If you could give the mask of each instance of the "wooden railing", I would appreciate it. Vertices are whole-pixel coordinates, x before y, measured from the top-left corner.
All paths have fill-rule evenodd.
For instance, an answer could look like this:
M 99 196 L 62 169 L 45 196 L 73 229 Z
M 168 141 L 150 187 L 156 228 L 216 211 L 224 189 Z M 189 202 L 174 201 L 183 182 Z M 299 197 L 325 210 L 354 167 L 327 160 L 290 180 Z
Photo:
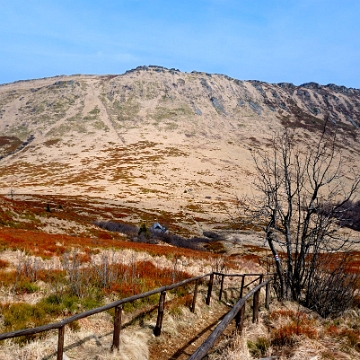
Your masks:
M 33 335 L 43 332 L 58 329 L 57 360 L 63 360 L 65 326 L 70 324 L 75 321 L 115 308 L 113 336 L 111 350 L 120 349 L 120 338 L 121 322 L 123 305 L 156 294 L 160 294 L 160 298 L 158 308 L 158 313 L 156 325 L 154 329 L 155 337 L 161 334 L 166 292 L 188 284 L 195 282 L 191 311 L 195 313 L 195 309 L 199 283 L 207 277 L 209 277 L 208 290 L 205 304 L 210 305 L 213 285 L 215 276 L 222 276 L 221 287 L 219 298 L 221 299 L 223 291 L 224 278 L 227 276 L 235 277 L 242 276 L 242 281 L 240 291 L 240 296 L 242 298 L 243 290 L 251 284 L 260 279 L 260 283 L 265 275 L 261 274 L 225 274 L 215 272 L 184 280 L 178 283 L 161 287 L 144 293 L 125 298 L 91 310 L 71 316 L 58 322 L 37 327 L 0 334 L 0 340 L 3 340 L 17 337 Z M 242 324 L 241 311 L 244 307 L 245 301 L 254 294 L 254 310 L 258 308 L 258 291 L 262 287 L 268 284 L 270 280 L 260 284 L 251 291 L 237 303 L 234 307 L 226 316 L 222 322 L 226 319 L 230 319 L 224 327 L 237 315 L 237 325 Z M 257 278 L 245 286 L 245 276 L 257 276 Z M 266 303 L 268 307 L 269 295 L 268 287 L 267 285 L 266 298 Z M 207 347 L 212 346 L 213 342 L 209 341 Z M 257 310 L 253 317 L 257 317 Z M 196 357 L 192 359 L 201 359 L 201 357 Z
M 199 360 L 203 358 L 213 346 L 214 344 L 222 334 L 231 321 L 235 318 L 236 322 L 236 327 L 239 334 L 241 334 L 245 317 L 245 307 L 246 301 L 253 296 L 253 312 L 252 319 L 253 323 L 258 321 L 259 301 L 261 288 L 266 287 L 265 306 L 268 310 L 270 302 L 270 283 L 273 278 L 263 281 L 264 276 L 273 276 L 274 274 L 261 275 L 257 274 L 226 274 L 214 273 L 222 277 L 219 299 L 221 299 L 223 288 L 223 284 L 225 276 L 242 276 L 242 281 L 240 291 L 240 299 L 226 315 L 209 336 L 203 343 L 193 354 L 188 360 Z M 243 297 L 243 290 L 258 280 L 260 283 L 256 286 Z M 245 276 L 258 276 L 257 278 L 245 285 Z

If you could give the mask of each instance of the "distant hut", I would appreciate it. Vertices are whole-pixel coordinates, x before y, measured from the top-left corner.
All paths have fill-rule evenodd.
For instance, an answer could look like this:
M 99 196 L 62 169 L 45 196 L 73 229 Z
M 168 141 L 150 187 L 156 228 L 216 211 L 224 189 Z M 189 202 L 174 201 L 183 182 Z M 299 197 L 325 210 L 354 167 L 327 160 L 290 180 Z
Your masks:
M 155 222 L 151 228 L 152 231 L 164 233 L 167 231 L 166 227 L 161 226 L 157 221 L 156 224 Z

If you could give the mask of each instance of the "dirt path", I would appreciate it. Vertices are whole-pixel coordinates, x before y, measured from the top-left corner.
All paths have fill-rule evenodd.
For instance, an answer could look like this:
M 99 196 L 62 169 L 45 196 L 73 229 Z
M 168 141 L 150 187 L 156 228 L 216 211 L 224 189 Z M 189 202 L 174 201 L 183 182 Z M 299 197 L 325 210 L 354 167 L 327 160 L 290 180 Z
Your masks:
M 230 309 L 230 308 L 223 303 L 222 304 L 214 300 L 208 309 L 202 308 L 200 316 L 187 322 L 183 322 L 177 329 L 177 334 L 163 334 L 158 338 L 152 340 L 149 345 L 149 351 L 150 355 L 149 359 L 166 360 L 183 360 L 188 359 L 207 338 Z M 235 329 L 233 322 L 226 330 L 225 335 L 230 335 Z

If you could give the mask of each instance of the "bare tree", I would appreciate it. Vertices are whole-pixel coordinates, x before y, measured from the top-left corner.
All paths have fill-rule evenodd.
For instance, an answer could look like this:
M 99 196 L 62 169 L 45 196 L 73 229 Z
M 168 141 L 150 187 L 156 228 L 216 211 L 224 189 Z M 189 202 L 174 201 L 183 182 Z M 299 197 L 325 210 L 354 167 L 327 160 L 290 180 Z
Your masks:
M 344 170 L 344 161 L 336 145 L 336 134 L 331 132 L 325 126 L 324 130 L 316 144 L 305 150 L 300 147 L 295 133 L 288 130 L 272 139 L 271 147 L 265 151 L 254 151 L 253 157 L 258 175 L 254 184 L 262 197 L 254 212 L 261 220 L 267 241 L 275 260 L 276 269 L 280 282 L 280 297 L 305 301 L 308 305 L 313 301 L 309 298 L 316 292 L 316 279 L 323 281 L 325 275 L 320 274 L 321 254 L 347 250 L 351 244 L 350 238 L 340 231 L 343 205 L 354 197 L 359 185 L 359 175 L 349 173 L 349 166 L 345 175 Z M 327 267 L 322 266 L 323 274 Z
M 356 304 L 355 299 L 356 292 L 359 287 L 359 274 L 356 272 L 351 272 L 348 267 L 351 254 L 347 253 L 337 253 L 339 254 L 326 253 L 319 256 L 317 264 L 311 278 L 309 280 L 306 293 L 306 305 L 316 311 L 324 317 L 330 316 L 338 316 L 346 309 Z
M 11 187 L 9 193 L 9 197 L 10 195 L 11 200 L 14 200 L 15 191 L 13 187 Z

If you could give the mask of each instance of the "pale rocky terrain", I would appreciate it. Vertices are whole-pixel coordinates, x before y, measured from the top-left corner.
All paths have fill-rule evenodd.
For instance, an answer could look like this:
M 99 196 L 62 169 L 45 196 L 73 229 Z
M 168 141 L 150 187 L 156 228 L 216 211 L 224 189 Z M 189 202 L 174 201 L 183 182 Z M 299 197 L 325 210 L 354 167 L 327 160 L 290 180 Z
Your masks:
M 187 219 L 187 226 L 200 233 L 205 223 L 216 225 L 229 218 L 229 212 L 235 211 L 236 197 L 254 196 L 253 182 L 255 177 L 252 151 L 266 148 L 271 138 L 286 126 L 297 129 L 301 147 L 309 148 L 323 127 L 325 117 L 329 116 L 329 124 L 336 128 L 341 145 L 344 159 L 350 162 L 353 170 L 358 171 L 360 151 L 358 140 L 360 121 L 360 90 L 330 84 L 323 86 L 313 83 L 296 86 L 288 83 L 272 84 L 256 81 L 243 81 L 220 75 L 197 72 L 187 73 L 155 66 L 142 66 L 121 75 L 94 76 L 90 75 L 61 76 L 0 85 L 0 183 L 1 193 L 78 196 L 103 199 L 115 205 L 146 209 L 156 212 L 165 211 L 172 214 L 173 219 Z

